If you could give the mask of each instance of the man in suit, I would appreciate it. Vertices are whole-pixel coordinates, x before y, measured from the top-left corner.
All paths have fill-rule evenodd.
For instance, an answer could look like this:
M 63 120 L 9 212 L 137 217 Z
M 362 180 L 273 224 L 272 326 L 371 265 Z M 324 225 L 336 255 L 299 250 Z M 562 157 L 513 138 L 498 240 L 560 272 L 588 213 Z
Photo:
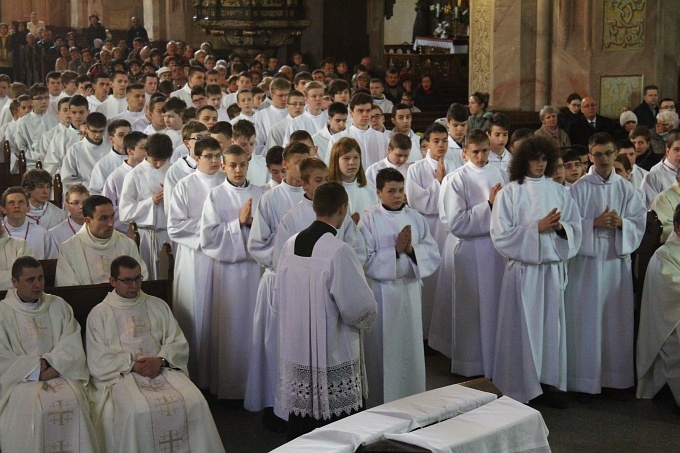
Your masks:
M 653 130 L 656 123 L 656 116 L 659 112 L 658 103 L 658 88 L 654 85 L 649 85 L 644 87 L 643 92 L 643 100 L 633 111 L 636 115 L 638 119 L 638 125 L 642 125 L 646 126 L 651 130 Z
M 598 114 L 598 103 L 593 97 L 584 97 L 581 103 L 581 110 L 583 115 L 572 123 L 569 127 L 568 134 L 572 145 L 582 145 L 587 146 L 592 135 L 597 132 L 606 132 L 615 137 L 621 136 L 617 123 L 609 118 L 602 116 Z

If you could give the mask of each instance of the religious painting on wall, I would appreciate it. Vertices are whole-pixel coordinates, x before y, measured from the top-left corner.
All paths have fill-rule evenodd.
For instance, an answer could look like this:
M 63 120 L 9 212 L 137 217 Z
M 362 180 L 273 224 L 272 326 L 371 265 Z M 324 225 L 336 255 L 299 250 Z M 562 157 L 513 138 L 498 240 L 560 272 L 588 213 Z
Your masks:
M 600 114 L 607 117 L 614 118 L 619 118 L 620 114 L 630 106 L 640 104 L 642 96 L 643 80 L 643 75 L 627 76 L 602 76 L 600 79 Z

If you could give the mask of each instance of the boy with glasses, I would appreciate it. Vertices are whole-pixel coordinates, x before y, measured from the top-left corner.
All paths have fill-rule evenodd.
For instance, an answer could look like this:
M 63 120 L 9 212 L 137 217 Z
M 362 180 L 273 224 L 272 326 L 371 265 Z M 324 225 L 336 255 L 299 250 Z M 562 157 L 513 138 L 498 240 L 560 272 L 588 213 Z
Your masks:
M 82 204 L 90 195 L 86 187 L 80 184 L 77 184 L 70 187 L 66 194 L 65 208 L 69 215 L 65 220 L 48 230 L 53 237 L 58 247 L 72 237 L 81 229 L 84 222 L 84 218 L 82 210 Z
M 83 139 L 68 149 L 64 159 L 61 171 L 64 195 L 71 185 L 78 184 L 82 184 L 89 188 L 92 172 L 97 162 L 106 156 L 111 151 L 110 144 L 103 139 L 106 132 L 106 117 L 101 113 L 95 112 L 88 115 L 86 121 L 86 133 Z

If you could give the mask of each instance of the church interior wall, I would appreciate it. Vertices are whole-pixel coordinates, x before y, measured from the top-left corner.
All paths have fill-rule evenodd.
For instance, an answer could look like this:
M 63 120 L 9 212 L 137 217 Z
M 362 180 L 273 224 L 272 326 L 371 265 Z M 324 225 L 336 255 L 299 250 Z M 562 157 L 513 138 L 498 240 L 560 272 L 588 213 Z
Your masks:
M 398 45 L 412 42 L 413 27 L 416 16 L 415 5 L 415 0 L 397 0 L 394 5 L 393 16 L 385 21 L 385 26 L 384 39 L 385 45 Z

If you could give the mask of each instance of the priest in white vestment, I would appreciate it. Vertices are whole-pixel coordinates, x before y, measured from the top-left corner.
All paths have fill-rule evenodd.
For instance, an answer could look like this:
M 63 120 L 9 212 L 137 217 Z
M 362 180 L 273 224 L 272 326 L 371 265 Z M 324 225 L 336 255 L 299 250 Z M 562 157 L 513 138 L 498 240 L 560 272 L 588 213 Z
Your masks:
M 10 237 L 4 229 L 0 229 L 0 290 L 8 290 L 13 288 L 11 281 L 11 269 L 13 264 L 16 259 L 22 256 L 31 256 L 32 252 L 26 241 L 22 239 Z
M 221 150 L 219 142 L 211 138 L 205 138 L 196 144 L 197 170 L 179 181 L 173 190 L 168 213 L 168 235 L 177 246 L 173 285 L 173 312 L 187 339 L 190 348 L 189 365 L 189 374 L 200 389 L 207 389 L 209 385 L 208 377 L 211 364 L 209 356 L 210 327 L 204 328 L 204 322 L 213 317 L 212 301 L 215 294 L 212 290 L 212 261 L 200 248 L 200 224 L 203 205 L 211 190 L 221 184 L 225 178 L 220 170 Z M 225 291 L 236 291 L 234 286 Z
M 524 403 L 539 396 L 551 386 L 566 391 L 567 377 L 567 349 L 564 304 L 564 290 L 567 284 L 567 260 L 575 256 L 581 243 L 581 219 L 576 204 L 565 188 L 543 175 L 551 171 L 557 159 L 554 144 L 542 137 L 530 137 L 520 143 L 509 169 L 511 182 L 502 189 L 495 198 L 491 219 L 490 235 L 497 251 L 508 260 L 505 267 L 499 302 L 499 319 L 504 321 L 498 324 L 493 374 L 493 382 L 505 395 Z M 559 405 L 551 394 L 545 397 L 546 404 Z
M 680 176 L 676 176 L 676 181 L 669 188 L 657 195 L 651 204 L 649 209 L 655 211 L 662 225 L 663 231 L 661 237 L 661 242 L 665 242 L 673 231 L 674 230 L 673 221 L 673 215 L 676 207 L 680 202 Z
M 60 246 L 55 279 L 55 286 L 72 286 L 98 284 L 107 282 L 111 262 L 118 256 L 127 255 L 141 261 L 139 251 L 134 241 L 114 229 L 114 210 L 110 199 L 102 196 L 94 195 L 86 199 L 82 206 L 85 224 L 75 235 Z M 148 278 L 148 274 L 145 264 L 141 263 L 144 278 Z
M 211 305 L 208 310 L 197 311 L 197 320 L 210 335 L 207 339 L 209 355 L 201 355 L 210 371 L 210 391 L 221 399 L 244 399 L 250 368 L 255 308 L 261 273 L 259 265 L 249 254 L 247 247 L 253 216 L 262 195 L 262 190 L 246 179 L 249 162 L 248 153 L 238 145 L 230 145 L 225 149 L 222 165 L 227 178 L 205 196 L 200 223 L 200 245 L 202 252 L 211 258 L 211 264 L 200 272 L 206 272 L 212 292 Z
M 498 303 L 505 260 L 495 249 L 490 234 L 491 215 L 496 194 L 508 181 L 507 173 L 496 166 L 488 164 L 488 158 L 490 154 L 488 137 L 480 130 L 473 130 L 467 137 L 463 157 L 468 161 L 465 165 L 446 178 L 439 195 L 440 216 L 445 219 L 449 230 L 459 241 L 453 253 L 453 297 L 451 301 L 451 316 L 447 319 L 433 319 L 430 335 L 439 334 L 439 329 L 449 329 L 441 335 L 451 337 L 450 350 L 443 351 L 451 358 L 451 372 L 468 377 L 482 375 L 492 379 L 493 364 L 498 316 Z
M 248 243 L 248 252 L 264 270 L 258 289 L 253 324 L 252 350 L 249 374 L 244 405 L 247 410 L 258 411 L 268 407 L 274 407 L 274 397 L 278 358 L 278 341 L 277 325 L 273 322 L 270 308 L 274 289 L 275 267 L 273 262 L 274 252 L 274 242 L 280 221 L 287 211 L 301 200 L 304 193 L 299 176 L 298 166 L 302 159 L 309 157 L 309 147 L 301 142 L 287 145 L 283 153 L 283 165 L 287 175 L 279 185 L 264 193 L 256 207 L 253 208 L 253 218 Z
M 290 238 L 284 246 L 278 265 L 272 310 L 278 323 L 280 376 L 277 388 L 277 410 L 289 414 L 288 440 L 361 409 L 368 394 L 362 350 L 362 331 L 371 327 L 377 315 L 377 308 L 374 296 L 365 279 L 361 265 L 351 247 L 335 237 L 348 211 L 348 199 L 342 185 L 335 183 L 320 185 L 315 194 L 314 208 L 318 218 L 310 227 Z
M 630 255 L 639 247 L 646 227 L 646 209 L 632 184 L 615 173 L 613 167 L 616 151 L 613 138 L 607 133 L 596 133 L 589 140 L 589 157 L 593 164 L 589 172 L 570 187 L 569 192 L 576 202 L 582 219 L 582 241 L 577 255 L 570 260 L 568 270 L 569 281 L 565 293 L 565 305 L 567 336 L 568 390 L 591 394 L 600 394 L 603 388 L 625 389 L 634 386 L 634 298 Z
M 637 383 L 637 398 L 651 399 L 667 382 L 675 399 L 676 410 L 680 410 L 680 295 L 679 291 L 680 285 L 680 208 L 675 208 L 673 219 L 674 230 L 663 245 L 655 252 L 647 268 L 642 297 L 636 359 Z
M 367 405 L 371 407 L 426 391 L 424 351 L 423 346 L 421 294 L 421 279 L 435 273 L 440 263 L 439 247 L 430 234 L 428 224 L 421 214 L 405 205 L 403 175 L 395 169 L 382 169 L 377 176 L 377 192 L 380 202 L 364 212 L 359 227 L 366 242 L 367 260 L 364 269 L 378 305 L 378 317 L 371 331 L 364 336 L 368 380 L 370 391 Z
M 14 262 L 12 283 L 14 287 L 0 303 L 0 447 L 5 452 L 20 452 L 66 451 L 87 453 L 100 451 L 100 445 L 90 418 L 90 405 L 85 389 L 89 379 L 79 326 L 69 305 L 59 297 L 44 293 L 44 275 L 40 263 L 32 257 L 23 257 Z
M 90 394 L 93 405 L 93 422 L 106 451 L 127 452 L 181 451 L 225 452 L 205 398 L 187 376 L 188 344 L 168 305 L 162 300 L 144 293 L 140 289 L 143 276 L 140 263 L 128 256 L 121 256 L 112 262 L 109 282 L 114 288 L 101 303 L 93 309 L 87 319 L 86 344 L 92 388 Z

